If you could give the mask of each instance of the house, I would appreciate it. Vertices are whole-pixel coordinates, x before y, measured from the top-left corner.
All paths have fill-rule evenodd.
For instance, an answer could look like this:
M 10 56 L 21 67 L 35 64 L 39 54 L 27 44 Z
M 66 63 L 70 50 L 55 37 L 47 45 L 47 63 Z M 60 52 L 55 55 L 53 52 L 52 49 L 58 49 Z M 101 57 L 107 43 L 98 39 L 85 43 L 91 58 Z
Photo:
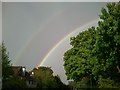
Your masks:
M 12 66 L 13 74 L 13 76 L 18 77 L 22 78 L 21 79 L 25 78 L 27 86 L 29 87 L 27 88 L 35 88 L 36 86 L 36 84 L 34 78 L 34 73 L 32 71 L 28 72 L 27 72 L 25 67 L 19 66 Z
M 21 66 L 12 66 L 13 74 L 13 76 L 25 77 L 26 75 L 25 76 L 26 72 L 26 68 Z
M 26 82 L 28 87 L 31 88 L 35 88 L 37 84 L 36 83 L 34 77 L 34 72 L 30 71 L 26 77 L 27 82 Z

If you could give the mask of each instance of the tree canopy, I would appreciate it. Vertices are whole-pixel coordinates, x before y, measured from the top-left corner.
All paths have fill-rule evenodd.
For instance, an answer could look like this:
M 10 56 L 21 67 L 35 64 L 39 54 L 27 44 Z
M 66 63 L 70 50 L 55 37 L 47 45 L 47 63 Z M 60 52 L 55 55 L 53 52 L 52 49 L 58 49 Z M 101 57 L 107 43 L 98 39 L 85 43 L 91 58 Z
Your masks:
M 9 57 L 9 54 L 6 49 L 4 42 L 3 42 L 1 46 L 0 44 L 0 51 L 2 54 L 1 53 L 2 57 L 1 55 L 2 59 L 2 73 L 3 81 L 7 79 L 8 77 L 9 79 L 9 77 L 12 73 L 11 65 Z
M 108 80 L 107 78 L 108 78 L 115 81 L 116 82 L 120 82 L 120 3 L 109 3 L 105 6 L 107 6 L 107 9 L 103 8 L 101 9 L 100 20 L 97 27 L 92 27 L 85 31 L 81 33 L 74 37 L 71 37 L 70 41 L 70 45 L 73 47 L 66 52 L 65 51 L 64 58 L 64 66 L 68 79 L 72 79 L 76 82 L 79 82 L 85 77 L 89 79 L 88 82 L 91 86 L 91 83 L 94 83 L 94 85 L 98 84 L 100 77 L 101 77 Z
M 60 89 L 65 88 L 65 86 L 61 81 L 59 77 L 60 76 L 54 76 L 53 73 L 52 69 L 49 67 L 38 67 L 38 69 L 34 69 L 32 70 L 34 73 L 34 77 L 37 84 L 37 88 L 45 89 L 46 87 L 46 89 L 53 88 L 62 88 Z
M 11 68 L 12 64 L 11 66 L 11 60 L 9 58 L 9 53 L 8 53 L 4 43 L 4 41 L 1 46 L 0 44 L 0 50 L 1 54 L 0 55 L 2 55 L 1 58 L 2 56 L 1 60 L 2 58 L 2 89 L 9 88 L 26 88 L 27 87 L 26 83 L 24 79 L 20 79 L 19 77 L 15 77 L 11 74 L 13 74 L 12 66 Z

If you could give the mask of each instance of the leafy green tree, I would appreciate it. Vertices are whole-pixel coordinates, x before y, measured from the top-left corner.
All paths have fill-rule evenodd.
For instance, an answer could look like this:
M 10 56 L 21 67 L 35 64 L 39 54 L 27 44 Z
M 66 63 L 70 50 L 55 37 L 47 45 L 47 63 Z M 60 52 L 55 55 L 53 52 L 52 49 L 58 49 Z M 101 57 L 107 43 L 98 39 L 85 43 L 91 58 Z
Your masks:
M 96 59 L 99 64 L 99 66 L 98 68 L 101 68 L 97 71 L 95 68 L 95 72 L 92 74 L 96 75 L 100 74 L 99 72 L 103 72 L 105 73 L 101 73 L 101 75 L 105 77 L 111 76 L 113 78 L 119 79 L 120 77 L 119 72 L 120 74 L 119 70 L 120 66 L 120 59 L 119 61 L 120 55 L 120 3 L 108 3 L 107 6 L 108 9 L 107 10 L 103 8 L 101 11 L 102 12 L 100 16 L 101 21 L 99 21 L 96 33 L 96 41 L 94 45 L 95 45 L 94 49 L 92 50 L 94 51 L 93 54 L 98 58 Z M 97 68 L 98 65 L 94 64 Z
M 67 89 L 68 87 L 64 84 L 63 83 L 60 79 L 61 78 L 57 75 L 58 76 L 54 76 L 55 81 L 56 85 L 56 87 L 62 90 L 63 89 Z
M 19 77 L 12 77 L 8 79 L 7 80 L 7 81 L 3 83 L 3 87 L 2 88 L 4 89 L 6 88 L 11 89 L 9 88 L 15 89 L 20 88 L 18 89 L 23 88 L 27 88 L 26 80 L 24 78 L 22 79 Z
M 3 82 L 7 80 L 5 79 L 8 79 L 12 73 L 12 69 L 10 63 L 9 54 L 6 49 L 4 42 L 3 42 L 1 46 L 0 47 L 2 54 L 1 53 L 2 57 L 1 55 L 2 59 L 2 74 Z
M 0 51 L 2 54 L 1 53 L 2 57 L 1 55 L 2 59 L 2 87 L 3 89 L 8 88 L 26 88 L 27 87 L 26 82 L 26 80 L 24 79 L 19 78 L 21 77 L 15 77 L 13 76 L 13 72 L 10 59 L 9 58 L 9 53 L 7 53 L 7 50 L 5 46 L 4 41 L 1 46 L 0 44 Z
M 85 77 L 84 77 L 80 80 L 82 81 L 76 81 L 78 82 L 73 81 L 69 82 L 69 86 L 75 88 L 85 88 L 83 89 L 88 88 L 90 88 L 89 82 L 89 78 Z
M 37 85 L 40 89 L 40 87 L 44 88 L 48 88 L 49 85 L 52 79 L 52 76 L 53 72 L 50 68 L 46 67 L 39 67 L 35 72 L 34 70 L 35 75 L 35 79 L 36 79 L 38 85 Z
M 63 84 L 58 76 L 53 76 L 53 72 L 50 67 L 38 67 L 38 69 L 33 69 L 32 71 L 34 72 L 34 76 L 35 80 L 37 83 L 37 88 L 43 88 L 41 89 L 47 88 L 45 89 L 52 88 L 62 88 L 62 86 Z
M 89 79 L 89 81 L 88 81 L 91 86 L 98 84 L 99 76 L 101 75 L 103 79 L 109 77 L 116 82 L 120 82 L 120 59 L 119 61 L 120 55 L 120 3 L 109 3 L 106 5 L 108 9 L 102 8 L 100 17 L 100 21 L 98 22 L 98 26 L 97 28 L 93 27 L 89 28 L 89 29 L 83 32 L 78 34 L 76 37 L 72 37 L 70 40 L 70 43 L 72 46 L 73 47 L 66 52 L 65 51 L 64 58 L 64 65 L 67 77 L 69 78 L 67 79 L 72 79 L 76 82 L 79 82 L 85 77 Z
M 91 55 L 91 51 L 94 46 L 92 45 L 95 43 L 95 39 L 94 36 L 96 32 L 95 29 L 95 27 L 91 27 L 93 28 L 89 28 L 87 31 L 80 33 L 76 37 L 72 37 L 71 39 L 71 43 L 70 43 L 73 47 L 64 54 L 64 59 L 65 63 L 64 64 L 66 72 L 66 74 L 68 77 L 68 79 L 73 79 L 74 81 L 78 81 L 82 80 L 83 77 L 88 77 L 89 79 L 92 73 L 91 67 L 92 68 L 91 62 L 92 64 L 91 60 L 92 59 L 92 60 L 96 58 L 92 58 L 91 58 L 90 53 Z
M 120 88 L 120 84 L 115 82 L 115 81 L 109 78 L 106 78 L 106 79 L 101 76 L 99 76 L 98 82 L 99 88 Z

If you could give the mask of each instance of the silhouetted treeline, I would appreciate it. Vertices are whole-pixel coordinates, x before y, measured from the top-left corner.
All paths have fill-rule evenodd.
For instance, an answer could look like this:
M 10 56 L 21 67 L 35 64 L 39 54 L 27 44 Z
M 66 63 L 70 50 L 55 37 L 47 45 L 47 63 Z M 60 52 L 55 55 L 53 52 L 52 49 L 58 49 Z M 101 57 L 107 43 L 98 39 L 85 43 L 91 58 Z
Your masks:
M 0 44 L 0 49 L 2 52 L 2 89 L 8 89 L 10 88 L 15 89 L 13 88 L 20 89 L 28 88 L 31 89 L 29 88 L 45 89 L 52 88 L 50 89 L 56 88 L 63 89 L 68 87 L 64 84 L 63 84 L 58 75 L 57 76 L 53 76 L 53 72 L 51 68 L 49 67 L 41 67 L 35 68 L 29 72 L 25 70 L 27 69 L 26 68 L 22 66 L 12 66 L 11 64 L 11 60 L 9 59 L 9 55 L 6 49 L 4 42 L 3 42 L 1 46 Z

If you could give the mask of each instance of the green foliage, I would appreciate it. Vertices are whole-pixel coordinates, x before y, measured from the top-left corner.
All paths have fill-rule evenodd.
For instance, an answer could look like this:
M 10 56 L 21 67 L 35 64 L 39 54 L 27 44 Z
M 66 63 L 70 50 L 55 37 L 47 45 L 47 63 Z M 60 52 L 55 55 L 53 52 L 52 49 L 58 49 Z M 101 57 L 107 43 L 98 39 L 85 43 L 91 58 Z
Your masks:
M 53 72 L 50 67 L 38 67 L 38 69 L 34 69 L 33 72 L 35 73 L 34 76 L 35 80 L 37 83 L 37 88 L 43 88 L 41 89 L 47 88 L 45 89 L 52 88 L 63 88 L 64 86 L 59 77 L 60 76 L 53 76 Z
M 99 89 L 100 88 L 120 88 L 119 84 L 120 86 L 120 83 L 115 83 L 114 80 L 109 79 L 111 78 L 107 78 L 105 79 L 101 77 L 103 76 L 100 76 L 98 80 Z
M 71 39 L 71 43 L 70 43 L 73 47 L 64 54 L 64 59 L 65 63 L 64 64 L 67 76 L 68 76 L 68 79 L 74 79 L 76 81 L 81 79 L 80 76 L 82 77 L 83 76 L 88 76 L 90 75 L 92 71 L 91 72 L 92 65 L 90 64 L 94 63 L 98 63 L 96 62 L 95 61 L 96 58 L 90 57 L 91 52 L 93 47 L 94 47 L 93 44 L 95 43 L 95 39 L 94 36 L 96 32 L 95 31 L 95 27 L 91 27 L 93 28 L 89 28 L 87 31 L 80 33 L 76 37 L 72 38 Z
M 3 83 L 6 79 L 10 78 L 9 77 L 12 73 L 12 69 L 10 64 L 9 55 L 7 52 L 6 48 L 4 44 L 4 41 L 1 46 L 0 46 L 2 54 L 1 53 L 2 57 L 1 55 L 2 59 L 2 73 Z
M 57 75 L 58 76 L 54 76 L 55 82 L 57 86 L 57 88 L 62 89 L 64 89 L 66 87 L 62 82 L 60 79 L 61 78 Z
M 27 88 L 26 81 L 24 78 L 14 77 L 9 78 L 6 82 L 5 81 L 2 87 L 3 89 L 6 88 L 14 88 L 12 89 L 17 88 Z
M 1 46 L 0 44 L 0 52 L 2 52 L 2 57 L 1 55 L 2 59 L 2 86 L 3 90 L 5 88 L 26 88 L 27 87 L 26 82 L 26 80 L 22 78 L 22 80 L 20 77 L 16 77 L 12 76 L 13 73 L 12 68 L 10 64 L 11 62 L 9 58 L 9 53 L 8 55 L 7 50 L 5 46 L 4 41 Z
M 81 80 L 81 81 L 74 82 L 74 81 L 69 82 L 69 86 L 76 88 L 90 88 L 89 82 L 89 78 L 85 77 L 84 76 Z
M 100 19 L 101 19 L 103 20 L 99 21 L 98 26 L 96 32 L 96 41 L 94 45 L 95 45 L 94 49 L 93 50 L 94 52 L 93 53 L 97 58 L 98 63 L 99 61 L 100 67 L 99 65 L 100 70 L 95 73 L 95 75 L 97 74 L 98 76 L 99 72 L 107 72 L 105 73 L 107 74 L 101 73 L 102 77 L 104 74 L 104 77 L 109 76 L 114 77 L 115 77 L 114 75 L 112 76 L 112 73 L 118 73 L 117 66 L 120 67 L 120 59 L 119 61 L 120 55 L 120 40 L 119 42 L 120 36 L 120 4 L 118 3 L 111 3 L 107 4 L 107 10 L 103 8 L 101 11 L 102 11 L 101 16 L 100 14 Z
M 120 41 L 120 3 L 109 3 L 106 5 L 108 9 L 102 8 L 100 18 L 101 19 L 98 23 L 98 28 L 92 27 L 87 30 L 83 32 L 78 34 L 76 37 L 72 37 L 70 40 L 70 44 L 73 47 L 66 52 L 65 51 L 64 58 L 64 66 L 68 79 L 72 79 L 76 82 L 81 82 L 84 76 L 85 77 L 90 79 L 89 84 L 92 83 L 91 85 L 95 85 L 98 84 L 98 81 L 100 74 L 103 78 L 107 78 L 110 77 L 115 83 L 120 82 Z M 99 82 L 101 83 L 103 82 Z
M 38 87 L 47 88 L 50 86 L 48 85 L 52 82 L 53 76 L 52 78 L 53 71 L 49 68 L 43 67 L 39 67 L 35 72 L 35 78 L 38 84 Z M 42 85 L 42 86 L 41 87 L 41 85 Z

